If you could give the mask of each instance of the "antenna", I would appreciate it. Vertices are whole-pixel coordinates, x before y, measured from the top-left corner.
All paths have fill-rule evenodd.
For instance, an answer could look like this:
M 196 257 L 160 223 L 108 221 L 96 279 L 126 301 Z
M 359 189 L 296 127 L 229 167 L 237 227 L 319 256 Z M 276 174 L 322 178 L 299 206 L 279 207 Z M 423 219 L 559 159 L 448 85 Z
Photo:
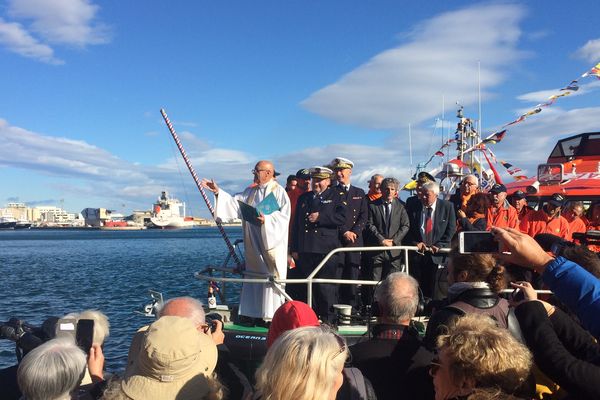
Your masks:
M 409 149 L 410 169 L 410 173 L 412 177 L 413 170 L 413 166 L 412 147 L 412 138 L 411 129 L 411 125 L 409 122 L 408 127 L 409 145 Z

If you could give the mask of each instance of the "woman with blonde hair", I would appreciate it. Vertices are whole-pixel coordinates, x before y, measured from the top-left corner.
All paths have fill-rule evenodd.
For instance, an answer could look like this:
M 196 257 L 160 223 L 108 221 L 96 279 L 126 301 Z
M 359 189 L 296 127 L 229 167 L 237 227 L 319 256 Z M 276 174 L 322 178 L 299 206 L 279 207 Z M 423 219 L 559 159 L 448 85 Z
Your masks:
M 463 398 L 478 390 L 499 391 L 510 395 L 519 392 L 526 385 L 532 364 L 532 356 L 527 347 L 516 340 L 507 330 L 498 328 L 492 319 L 484 315 L 472 314 L 459 318 L 446 334 L 440 335 L 437 340 L 438 358 L 432 361 L 430 373 L 433 377 L 435 392 L 435 400 L 442 400 Z
M 303 327 L 284 332 L 271 346 L 262 364 L 256 372 L 256 379 L 257 399 L 264 400 L 334 400 L 343 382 L 342 370 L 348 354 L 348 350 L 345 341 L 331 330 L 324 327 Z

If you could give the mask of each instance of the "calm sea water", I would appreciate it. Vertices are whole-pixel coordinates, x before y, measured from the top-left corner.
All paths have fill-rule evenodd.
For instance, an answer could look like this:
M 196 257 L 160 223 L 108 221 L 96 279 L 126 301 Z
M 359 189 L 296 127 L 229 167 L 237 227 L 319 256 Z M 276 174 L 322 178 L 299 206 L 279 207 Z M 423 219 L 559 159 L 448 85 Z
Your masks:
M 190 230 L 100 231 L 60 231 L 54 230 L 0 231 L 0 321 L 5 322 L 11 317 L 17 317 L 38 326 L 49 316 L 60 317 L 70 312 L 78 312 L 87 309 L 99 309 L 107 315 L 111 324 L 110 336 L 104 344 L 107 370 L 115 372 L 124 368 L 131 339 L 136 330 L 152 320 L 134 312 L 150 301 L 148 289 L 160 290 L 165 298 L 187 295 L 205 301 L 207 292 L 205 283 L 194 278 L 193 274 L 210 265 L 220 266 L 227 255 L 227 249 L 217 228 L 199 228 Z M 3 338 L 0 342 L 0 368 L 15 364 L 14 343 Z M 243 236 L 240 228 L 225 228 L 232 242 Z

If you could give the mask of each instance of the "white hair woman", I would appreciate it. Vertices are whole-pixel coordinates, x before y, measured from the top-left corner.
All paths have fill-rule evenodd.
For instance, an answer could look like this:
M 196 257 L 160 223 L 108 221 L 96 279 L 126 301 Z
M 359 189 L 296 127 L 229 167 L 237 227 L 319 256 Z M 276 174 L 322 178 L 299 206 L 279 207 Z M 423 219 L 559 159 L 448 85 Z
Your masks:
M 262 364 L 256 373 L 256 387 L 260 400 L 313 400 L 334 399 L 343 382 L 342 370 L 348 354 L 348 349 L 345 340 L 326 327 L 304 327 L 287 331 L 278 338 L 269 349 Z
M 86 369 L 86 355 L 73 341 L 67 338 L 59 338 L 48 341 L 29 352 L 23 359 L 18 368 L 17 377 L 18 383 L 24 398 L 28 400 L 66 400 L 71 399 L 71 393 L 78 387 Z

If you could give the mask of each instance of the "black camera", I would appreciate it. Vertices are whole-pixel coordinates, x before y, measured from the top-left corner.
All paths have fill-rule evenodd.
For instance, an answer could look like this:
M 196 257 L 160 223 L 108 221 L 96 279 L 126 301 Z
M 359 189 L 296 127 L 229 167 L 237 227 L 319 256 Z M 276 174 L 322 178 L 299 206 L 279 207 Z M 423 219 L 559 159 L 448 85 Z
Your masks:
M 206 324 L 210 327 L 210 332 L 215 332 L 217 328 L 218 325 L 216 321 L 224 322 L 223 321 L 223 317 L 221 314 L 214 312 L 210 312 L 212 313 L 206 314 L 205 319 Z
M 0 339 L 6 339 L 15 342 L 17 358 L 19 362 L 24 355 L 46 341 L 54 337 L 54 330 L 58 318 L 52 317 L 45 320 L 41 327 L 31 325 L 20 319 L 12 317 L 8 321 L 0 323 Z

